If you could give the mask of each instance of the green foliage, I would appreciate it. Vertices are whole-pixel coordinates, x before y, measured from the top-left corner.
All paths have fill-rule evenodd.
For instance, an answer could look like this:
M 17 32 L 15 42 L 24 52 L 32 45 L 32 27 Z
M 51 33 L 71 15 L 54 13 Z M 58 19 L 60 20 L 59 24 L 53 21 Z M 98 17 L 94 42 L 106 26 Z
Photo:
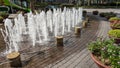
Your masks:
M 97 40 L 98 41 L 95 41 L 91 43 L 89 43 L 89 47 L 88 47 L 91 52 L 95 55 L 100 55 L 102 53 L 100 52 L 99 52 L 101 48 L 100 44 L 101 45 L 102 44 L 101 41 Z
M 111 68 L 120 68 L 120 47 L 115 45 L 114 42 L 115 41 L 111 39 L 109 40 L 104 40 L 100 39 L 98 40 L 93 42 L 89 44 L 89 47 L 88 47 L 91 52 L 98 57 L 101 57 L 99 59 L 105 64 L 111 66 Z
M 3 21 L 3 17 L 1 15 L 0 17 L 0 23 L 4 22 Z
M 56 5 L 58 6 L 62 3 L 54 2 L 50 5 Z
M 72 4 L 62 4 L 59 6 L 63 7 L 67 7 L 70 8 L 75 6 Z
M 4 4 L 4 5 L 9 6 L 13 6 L 11 7 L 19 9 L 29 12 L 29 9 L 22 7 L 10 2 L 10 0 L 3 0 Z
M 107 51 L 109 55 L 109 59 L 111 63 L 112 68 L 120 68 L 120 47 L 118 46 L 108 46 L 109 50 L 108 48 Z
M 8 12 L 9 10 L 9 8 L 5 6 L 3 7 L 0 6 L 0 11 L 4 12 Z
M 5 12 L 0 12 L 0 16 L 4 16 L 3 17 L 9 14 Z
M 106 17 L 108 20 L 112 17 L 115 17 L 117 15 L 115 13 L 111 12 L 103 12 L 105 13 L 100 13 L 101 18 L 102 17 Z
M 35 7 L 43 8 L 49 5 L 47 4 L 49 3 L 45 3 L 47 2 L 40 3 L 39 2 L 35 4 Z
M 110 30 L 108 33 L 111 37 L 116 38 L 120 38 L 120 30 L 118 29 L 114 29 L 116 30 Z
M 115 21 L 112 23 L 110 23 L 111 27 L 114 29 L 120 29 L 120 21 Z
M 7 18 L 9 14 L 5 12 L 0 12 L 0 16 L 4 17 L 2 18 Z
M 0 16 L 0 20 L 3 20 L 3 18 L 4 17 Z
M 120 20 L 120 18 L 118 17 L 111 17 L 109 20 L 109 21 Z
M 30 0 L 25 0 L 28 2 L 30 2 Z
M 100 13 L 100 15 L 99 13 L 100 17 L 105 17 L 105 13 Z
M 103 14 L 106 16 L 104 17 L 110 17 L 108 19 L 112 17 L 115 17 L 117 15 L 115 13 L 111 12 Z

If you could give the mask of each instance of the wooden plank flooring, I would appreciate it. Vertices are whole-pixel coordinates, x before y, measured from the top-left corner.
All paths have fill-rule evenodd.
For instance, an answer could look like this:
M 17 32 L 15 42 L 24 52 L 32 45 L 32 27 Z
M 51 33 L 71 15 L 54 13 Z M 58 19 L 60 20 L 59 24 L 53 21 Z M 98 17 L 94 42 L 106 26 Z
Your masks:
M 74 32 L 69 35 L 69 37 L 65 37 L 65 39 L 66 43 L 64 43 L 64 47 L 58 47 L 54 44 L 56 43 L 50 43 L 50 45 L 46 46 L 50 48 L 49 49 L 44 51 L 44 53 L 38 53 L 36 54 L 27 61 L 25 59 L 23 62 L 24 66 L 21 68 L 98 68 L 97 66 L 92 60 L 89 54 L 90 54 L 90 53 L 87 48 L 87 44 L 91 42 L 91 41 L 95 41 L 97 38 L 103 36 L 101 37 L 107 38 L 107 32 L 110 28 L 109 27 L 109 23 L 105 21 L 101 18 L 97 16 L 90 15 L 91 21 L 90 27 L 89 25 L 88 27 L 83 29 L 82 34 L 80 38 L 76 38 L 74 35 Z M 10 68 L 8 63 L 0 65 L 0 68 Z M 30 56 L 34 54 L 29 54 L 31 55 L 27 55 Z M 22 55 L 22 59 L 24 56 L 25 55 Z

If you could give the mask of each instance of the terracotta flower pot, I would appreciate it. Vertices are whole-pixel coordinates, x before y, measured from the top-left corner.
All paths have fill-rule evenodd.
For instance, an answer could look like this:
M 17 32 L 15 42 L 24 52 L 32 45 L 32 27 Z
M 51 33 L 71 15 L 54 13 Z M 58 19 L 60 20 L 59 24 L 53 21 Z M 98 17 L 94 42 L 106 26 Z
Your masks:
M 113 30 L 116 29 L 120 29 L 120 28 L 115 27 L 111 26 L 111 27 Z
M 93 60 L 98 66 L 100 68 L 112 68 L 103 64 L 102 63 L 101 61 L 97 60 L 93 54 L 90 54 L 90 55 Z
M 119 20 L 111 20 L 110 23 L 114 23 L 119 22 Z
M 110 27 L 113 29 L 120 29 L 119 24 L 120 26 L 120 21 L 118 20 L 113 20 L 115 21 L 110 21 Z
M 111 36 L 108 34 L 109 38 L 113 38 L 114 39 L 114 43 L 119 44 L 120 44 L 120 38 L 115 38 Z
M 116 44 L 120 44 L 120 38 L 115 38 L 117 39 L 114 39 Z
M 110 23 L 114 23 L 116 21 L 110 21 Z

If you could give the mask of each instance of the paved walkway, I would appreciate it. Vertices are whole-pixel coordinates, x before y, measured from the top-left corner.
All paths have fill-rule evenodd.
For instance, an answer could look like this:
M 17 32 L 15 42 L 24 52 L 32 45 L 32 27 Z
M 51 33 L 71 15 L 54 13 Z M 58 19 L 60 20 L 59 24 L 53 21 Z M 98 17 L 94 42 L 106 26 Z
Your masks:
M 105 19 L 103 18 L 97 17 L 99 16 L 92 16 L 94 15 L 90 16 L 91 20 L 91 22 L 90 26 L 87 26 L 89 27 L 83 29 L 82 34 L 80 38 L 77 38 L 73 35 L 74 33 L 70 35 L 71 36 L 64 38 L 69 40 L 64 45 L 64 47 L 57 47 L 55 44 L 55 43 L 50 44 L 50 49 L 45 51 L 44 53 L 39 53 L 34 56 L 27 61 L 23 61 L 23 64 L 26 64 L 22 67 L 25 68 L 98 68 L 96 64 L 94 63 L 89 54 L 90 54 L 90 53 L 87 48 L 87 44 L 91 42 L 91 41 L 95 41 L 97 38 L 103 36 L 101 37 L 108 38 L 107 33 L 110 28 L 109 26 L 109 22 L 105 21 Z M 10 64 L 5 63 L 7 64 L 0 65 L 0 68 L 10 68 L 9 65 Z

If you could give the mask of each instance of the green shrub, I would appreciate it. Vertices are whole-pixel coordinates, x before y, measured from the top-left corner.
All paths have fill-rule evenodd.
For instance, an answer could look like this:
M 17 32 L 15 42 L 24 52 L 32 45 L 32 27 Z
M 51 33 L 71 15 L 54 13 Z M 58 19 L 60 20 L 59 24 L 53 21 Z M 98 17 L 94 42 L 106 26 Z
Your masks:
M 100 13 L 100 16 L 103 17 L 107 18 L 108 21 L 111 17 L 115 17 L 117 15 L 115 13 L 111 12 L 107 12 L 103 13 Z
M 0 12 L 0 16 L 4 17 L 2 18 L 7 18 L 9 14 L 5 12 Z
M 3 19 L 2 15 L 1 17 L 0 15 L 0 19 Z
M 111 23 L 110 24 L 111 28 L 114 29 L 120 29 L 120 21 L 115 21 Z
M 62 4 L 59 6 L 63 7 L 67 7 L 70 8 L 75 6 L 72 4 Z
M 101 17 L 105 17 L 105 13 L 100 13 L 99 16 Z
M 93 11 L 93 15 L 98 15 L 99 12 L 96 10 L 97 11 Z
M 118 17 L 111 17 L 109 20 L 109 21 L 120 20 L 120 18 Z
M 112 40 L 104 40 L 100 39 L 100 40 L 95 41 L 89 44 L 89 47 L 88 47 L 90 51 L 91 51 L 93 55 L 95 55 L 98 60 L 99 60 L 104 64 L 108 66 L 110 66 L 110 68 L 120 68 L 120 64 L 119 63 L 120 59 L 119 55 L 120 57 L 120 47 L 119 46 L 115 46 L 114 41 L 115 40 L 110 39 Z
M 52 5 L 57 5 L 58 6 L 62 3 L 53 2 L 55 3 L 52 3 Z
M 114 29 L 116 30 L 110 30 L 108 33 L 110 37 L 116 38 L 120 38 L 120 30 L 118 29 Z
M 0 23 L 4 22 L 3 21 L 3 17 L 1 15 L 0 17 Z

